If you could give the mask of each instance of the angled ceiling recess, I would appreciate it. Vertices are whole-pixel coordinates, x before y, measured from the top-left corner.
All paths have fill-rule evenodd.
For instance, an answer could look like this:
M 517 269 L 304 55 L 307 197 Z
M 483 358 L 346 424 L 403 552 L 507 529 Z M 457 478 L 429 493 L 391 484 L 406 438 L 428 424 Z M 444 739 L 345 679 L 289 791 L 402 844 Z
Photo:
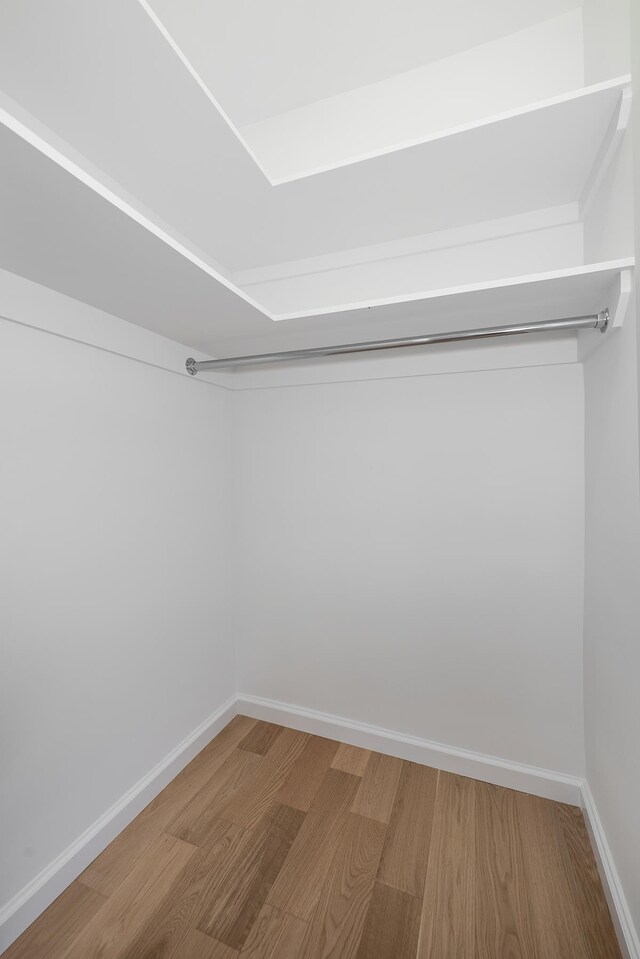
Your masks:
M 442 10 L 415 0 L 307 6 L 293 1 L 205 4 L 190 0 L 113 0 L 107 5 L 81 0 L 4 0 L 0 14 L 0 146 L 2 153 L 0 265 L 210 354 L 319 346 L 331 341 L 414 334 L 461 325 L 484 326 L 488 315 L 521 322 L 600 310 L 616 277 L 633 263 L 630 249 L 594 263 L 585 260 L 583 236 L 588 200 L 620 142 L 628 118 L 629 76 L 611 77 L 585 87 L 583 15 L 575 0 L 495 1 L 483 5 L 457 0 Z

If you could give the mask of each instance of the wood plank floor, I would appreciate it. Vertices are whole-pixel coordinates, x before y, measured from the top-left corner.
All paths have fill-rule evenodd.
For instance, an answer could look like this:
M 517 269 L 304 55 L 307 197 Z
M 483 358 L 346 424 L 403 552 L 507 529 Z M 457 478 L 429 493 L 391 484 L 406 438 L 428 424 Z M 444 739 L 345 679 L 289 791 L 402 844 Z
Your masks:
M 620 955 L 580 810 L 270 724 L 238 716 L 167 787 L 4 954 L 2 959 L 574 959 L 619 959 Z

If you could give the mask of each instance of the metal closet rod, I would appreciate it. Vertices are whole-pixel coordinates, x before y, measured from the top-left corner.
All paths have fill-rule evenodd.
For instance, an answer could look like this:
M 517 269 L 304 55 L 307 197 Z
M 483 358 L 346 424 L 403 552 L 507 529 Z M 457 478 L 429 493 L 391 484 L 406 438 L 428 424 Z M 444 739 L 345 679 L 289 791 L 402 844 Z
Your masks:
M 388 339 L 271 353 L 231 357 L 201 361 L 189 357 L 186 361 L 186 370 L 190 375 L 214 370 L 309 359 L 318 357 L 384 350 L 504 336 L 545 332 L 558 332 L 581 329 L 597 329 L 604 333 L 609 323 L 609 311 L 606 309 L 596 314 L 549 320 L 536 323 L 519 324 L 436 333 L 392 339 Z

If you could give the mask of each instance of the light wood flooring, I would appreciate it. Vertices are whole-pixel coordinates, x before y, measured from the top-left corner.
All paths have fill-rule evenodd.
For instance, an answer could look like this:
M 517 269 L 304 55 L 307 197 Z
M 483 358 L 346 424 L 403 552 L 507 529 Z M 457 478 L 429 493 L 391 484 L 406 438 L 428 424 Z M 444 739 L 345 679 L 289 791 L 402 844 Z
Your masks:
M 620 955 L 580 810 L 267 723 L 237 716 L 165 789 L 6 952 L 3 959 L 250 959 L 549 959 L 617 959 Z

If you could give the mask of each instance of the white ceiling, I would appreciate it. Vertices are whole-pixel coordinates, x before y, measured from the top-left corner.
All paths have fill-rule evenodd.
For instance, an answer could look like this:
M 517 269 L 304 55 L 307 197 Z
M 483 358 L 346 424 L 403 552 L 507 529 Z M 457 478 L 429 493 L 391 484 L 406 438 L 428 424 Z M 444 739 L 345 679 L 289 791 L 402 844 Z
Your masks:
M 147 0 L 154 11 L 236 125 L 240 126 L 404 72 L 516 31 L 580 6 L 580 0 L 492 0 L 488 2 L 450 0 L 446 3 L 429 0 L 221 0 Z

